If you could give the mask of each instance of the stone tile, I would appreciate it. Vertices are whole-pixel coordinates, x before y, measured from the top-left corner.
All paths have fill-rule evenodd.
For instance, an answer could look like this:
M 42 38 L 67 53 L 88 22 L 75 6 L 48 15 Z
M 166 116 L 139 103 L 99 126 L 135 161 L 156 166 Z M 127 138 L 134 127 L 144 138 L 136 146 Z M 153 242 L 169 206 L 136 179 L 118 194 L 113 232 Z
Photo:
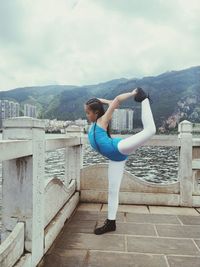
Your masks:
M 38 266 L 36 267 L 82 267 L 83 265 L 84 259 L 85 259 L 87 254 L 87 250 L 73 250 L 67 249 L 69 250 L 59 249 L 53 249 L 55 250 L 51 253 L 46 254 L 41 264 Z
M 96 220 L 94 221 L 101 220 L 105 220 L 107 217 L 108 213 L 106 212 L 89 211 L 85 211 L 81 210 L 80 211 L 76 211 L 74 215 L 72 216 L 70 220 L 72 221 L 81 220 Z M 120 221 L 124 222 L 124 213 L 120 212 L 117 212 L 116 219 L 116 221 Z
M 152 255 L 148 254 L 130 253 L 108 252 L 96 251 L 90 250 L 88 253 L 88 257 L 83 267 L 135 267 L 145 267 L 149 266 L 156 267 L 167 267 L 167 265 L 163 255 Z
M 181 238 L 181 239 L 176 238 L 170 239 L 172 238 L 152 237 L 145 237 L 127 236 L 127 249 L 128 251 L 145 253 L 162 254 L 185 255 L 196 255 L 200 256 L 200 252 L 195 245 L 191 239 L 185 239 Z
M 137 213 L 142 213 L 149 214 L 149 211 L 147 206 L 145 205 L 126 205 L 122 204 L 118 206 L 118 212 L 122 212 Z M 102 211 L 107 211 L 108 209 L 108 204 L 103 204 Z
M 99 216 L 99 212 L 95 211 L 88 211 L 78 210 L 80 211 L 76 211 L 75 214 L 73 214 L 69 221 L 76 221 L 79 220 L 77 221 L 87 220 L 85 221 L 90 220 L 88 221 L 94 220 L 94 221 L 98 220 Z
M 198 216 L 200 215 L 194 208 L 184 207 L 161 206 L 149 206 L 150 212 L 150 213 L 155 214 L 164 214 L 181 215 L 189 215 Z
M 93 233 L 95 228 L 96 222 L 95 220 L 87 221 L 89 220 L 82 220 L 84 221 L 76 220 L 72 220 L 68 222 L 70 223 L 66 223 L 63 228 L 63 233 L 68 232 L 74 233 L 72 232 L 81 233 Z
M 195 257 L 181 256 L 167 256 L 167 259 L 170 267 L 199 267 L 200 265 L 200 257 L 196 257 L 195 255 Z
M 195 238 L 199 237 L 200 239 L 200 227 L 196 225 L 160 225 L 156 225 L 156 228 L 159 236 L 168 237 L 172 237 L 189 238 Z
M 57 241 L 55 245 L 55 248 L 70 249 L 87 249 L 102 250 L 121 251 L 125 251 L 125 237 L 122 235 L 110 235 L 109 232 L 99 235 L 84 233 L 71 233 L 63 235 Z
M 195 242 L 199 248 L 200 250 L 200 239 L 194 239 Z
M 81 210 L 96 211 L 100 211 L 102 204 L 100 203 L 80 203 L 77 208 L 77 210 Z
M 136 214 L 128 213 L 127 212 L 126 217 L 127 222 L 144 223 L 155 223 L 172 224 L 181 224 L 178 219 L 175 215 L 157 214 Z
M 177 215 L 179 219 L 180 219 L 183 224 L 188 225 L 200 225 L 200 216 L 196 216 L 182 215 Z
M 120 212 L 118 211 L 116 215 L 116 221 L 124 222 L 125 220 L 125 213 L 124 212 Z M 99 219 L 101 220 L 104 219 L 105 220 L 108 216 L 108 212 L 106 211 L 101 211 L 99 215 Z
M 156 236 L 156 232 L 153 224 L 145 224 L 129 223 L 117 222 L 116 225 L 116 231 L 113 231 L 109 233 L 112 234 L 121 234 L 138 235 L 155 236 Z M 99 221 L 96 227 L 102 226 L 103 225 L 103 221 Z

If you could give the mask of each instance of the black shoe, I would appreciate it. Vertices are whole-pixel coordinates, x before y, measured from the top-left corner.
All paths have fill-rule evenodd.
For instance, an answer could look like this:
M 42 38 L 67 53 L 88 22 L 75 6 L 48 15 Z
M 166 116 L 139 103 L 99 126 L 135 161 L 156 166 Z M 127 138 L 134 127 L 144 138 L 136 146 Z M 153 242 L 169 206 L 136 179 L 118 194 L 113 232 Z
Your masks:
M 152 100 L 149 95 L 149 92 L 147 95 L 141 87 L 137 87 L 137 93 L 134 98 L 135 101 L 137 102 L 141 102 L 145 99 L 148 98 L 151 103 L 152 101 Z
M 104 225 L 100 227 L 95 229 L 94 232 L 97 236 L 98 235 L 105 233 L 105 232 L 114 231 L 116 230 L 116 220 L 111 220 L 107 219 L 104 221 Z

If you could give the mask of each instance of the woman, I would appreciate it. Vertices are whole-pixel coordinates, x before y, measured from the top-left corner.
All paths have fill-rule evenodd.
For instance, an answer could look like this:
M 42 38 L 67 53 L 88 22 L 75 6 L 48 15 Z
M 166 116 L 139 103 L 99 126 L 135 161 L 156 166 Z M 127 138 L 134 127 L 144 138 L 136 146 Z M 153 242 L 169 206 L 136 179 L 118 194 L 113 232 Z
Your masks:
M 115 97 L 114 100 L 109 100 L 97 98 L 93 98 L 87 101 L 84 106 L 87 118 L 92 124 L 88 132 L 89 141 L 92 147 L 101 154 L 109 159 L 108 172 L 108 180 L 109 184 L 108 193 L 108 217 L 105 221 L 103 226 L 95 229 L 94 234 L 102 234 L 109 231 L 116 231 L 116 216 L 119 200 L 119 191 L 121 182 L 123 175 L 125 163 L 129 155 L 133 153 L 137 148 L 143 144 L 156 133 L 156 129 L 149 101 L 150 97 L 144 92 L 142 88 L 138 87 L 131 92 L 121 94 Z M 112 117 L 114 110 L 119 107 L 120 102 L 130 97 L 134 97 L 134 101 L 141 102 L 141 117 L 143 126 L 143 130 L 129 137 L 125 138 L 116 137 L 112 138 L 109 131 L 109 123 Z M 105 113 L 103 104 L 108 104 L 109 106 Z

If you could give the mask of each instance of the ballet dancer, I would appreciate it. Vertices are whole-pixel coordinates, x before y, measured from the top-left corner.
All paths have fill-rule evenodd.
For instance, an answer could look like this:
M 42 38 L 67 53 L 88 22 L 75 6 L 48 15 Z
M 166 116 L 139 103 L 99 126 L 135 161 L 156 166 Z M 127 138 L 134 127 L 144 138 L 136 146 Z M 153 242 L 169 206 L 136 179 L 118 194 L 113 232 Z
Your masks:
M 129 155 L 131 154 L 139 147 L 152 137 L 156 132 L 156 128 L 150 105 L 151 100 L 149 94 L 146 94 L 142 88 L 138 87 L 130 92 L 121 94 L 115 97 L 114 100 L 109 100 L 98 98 L 91 98 L 83 105 L 88 119 L 92 123 L 88 132 L 88 137 L 91 147 L 109 160 L 108 169 L 108 214 L 107 218 L 104 222 L 104 225 L 94 230 L 95 235 L 102 234 L 109 231 L 116 231 L 116 217 L 119 201 L 119 194 L 120 186 L 123 175 L 125 163 Z M 132 96 L 136 102 L 141 102 L 141 118 L 143 126 L 143 130 L 126 138 L 116 137 L 112 138 L 110 134 L 109 122 L 115 109 L 119 107 L 121 101 L 123 101 Z M 108 104 L 109 106 L 105 113 L 103 104 Z

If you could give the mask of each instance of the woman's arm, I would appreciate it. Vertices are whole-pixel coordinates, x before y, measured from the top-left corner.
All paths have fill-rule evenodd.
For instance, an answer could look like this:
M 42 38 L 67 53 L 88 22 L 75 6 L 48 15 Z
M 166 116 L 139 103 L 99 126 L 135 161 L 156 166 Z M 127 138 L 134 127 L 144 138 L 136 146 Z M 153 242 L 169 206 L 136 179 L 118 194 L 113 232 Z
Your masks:
M 103 99 L 101 98 L 96 98 L 98 99 L 104 104 L 108 104 L 108 105 L 113 101 L 111 100 Z
M 136 95 L 137 91 L 136 93 L 136 89 L 135 88 L 132 92 L 124 93 L 117 96 L 116 97 L 120 102 L 126 100 L 126 99 L 135 95 Z M 107 104 L 109 105 L 111 104 L 113 100 L 109 100 L 100 98 L 98 98 L 103 104 Z
M 117 96 L 116 97 L 119 101 L 120 102 L 126 100 L 126 99 L 136 95 L 137 93 L 137 88 L 135 88 L 132 92 L 124 93 Z
M 134 89 L 132 92 L 121 94 L 115 97 L 114 100 L 112 100 L 108 108 L 102 117 L 101 117 L 103 122 L 107 123 L 111 120 L 112 116 L 113 113 L 115 109 L 119 107 L 120 102 L 128 98 L 137 94 L 137 89 Z

